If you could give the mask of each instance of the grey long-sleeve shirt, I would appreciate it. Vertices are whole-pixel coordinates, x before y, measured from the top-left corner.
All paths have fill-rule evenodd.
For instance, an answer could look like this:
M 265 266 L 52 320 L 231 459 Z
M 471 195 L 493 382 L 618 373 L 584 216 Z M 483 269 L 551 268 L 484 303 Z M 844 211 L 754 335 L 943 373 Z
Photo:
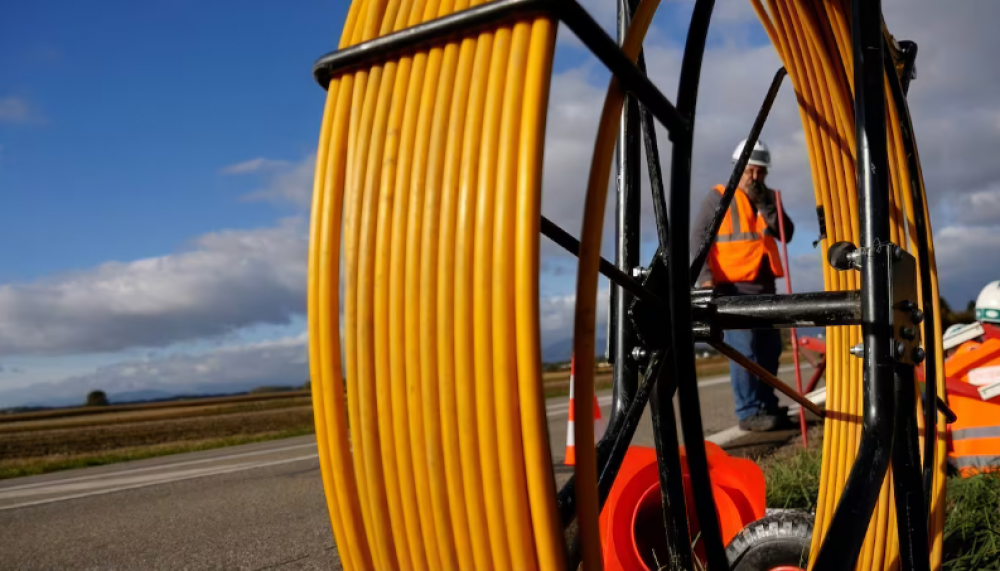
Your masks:
M 756 279 L 751 282 L 741 282 L 730 284 L 716 284 L 716 291 L 722 295 L 742 295 L 771 294 L 776 292 L 775 277 L 770 267 L 768 258 L 766 254 L 762 259 L 760 270 Z M 713 216 L 721 201 L 721 194 L 712 188 L 705 196 L 691 228 L 691 237 L 692 259 L 700 244 L 702 237 L 709 227 Z M 767 225 L 767 232 L 778 241 L 780 235 L 778 220 L 777 208 L 774 202 L 773 194 L 769 193 L 766 198 L 757 203 L 751 203 L 753 208 L 762 215 Z M 783 214 L 786 241 L 790 242 L 794 233 L 794 225 L 785 211 Z M 707 260 L 699 274 L 697 283 L 700 284 L 712 278 Z

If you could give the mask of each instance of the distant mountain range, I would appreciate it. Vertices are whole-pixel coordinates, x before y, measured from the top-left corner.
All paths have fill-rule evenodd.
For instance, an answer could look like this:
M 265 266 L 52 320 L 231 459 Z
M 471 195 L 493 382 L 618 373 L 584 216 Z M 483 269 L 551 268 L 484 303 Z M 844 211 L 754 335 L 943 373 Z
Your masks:
M 542 349 L 542 360 L 546 363 L 558 363 L 570 361 L 573 351 L 573 338 L 572 337 L 551 343 Z M 595 347 L 596 351 L 595 356 L 600 357 L 605 357 L 607 341 L 605 336 L 599 335 L 596 340 Z
M 261 387 L 259 382 L 251 383 L 226 383 L 189 386 L 180 386 L 175 389 L 171 387 L 163 387 L 120 392 L 108 391 L 108 401 L 112 404 L 118 404 L 150 402 L 188 398 L 201 398 L 244 394 Z M 86 393 L 76 397 L 57 397 L 35 400 L 24 405 L 10 408 L 15 410 L 55 408 L 82 406 L 86 399 Z M 300 387 L 287 387 L 294 390 Z M 279 383 L 274 386 L 282 385 Z

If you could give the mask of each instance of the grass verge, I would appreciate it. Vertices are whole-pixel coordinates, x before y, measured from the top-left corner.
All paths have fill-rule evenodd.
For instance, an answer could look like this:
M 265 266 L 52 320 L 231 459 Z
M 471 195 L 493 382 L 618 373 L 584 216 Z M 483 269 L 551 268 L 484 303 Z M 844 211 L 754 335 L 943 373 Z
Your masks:
M 807 449 L 797 448 L 794 452 L 786 454 L 779 453 L 782 457 L 769 459 L 764 467 L 767 495 L 767 506 L 775 508 L 815 510 L 819 493 L 822 456 L 822 448 L 814 445 Z
M 955 476 L 949 478 L 947 484 L 946 517 L 944 534 L 943 569 L 949 571 L 1000 570 L 1000 473 L 986 473 L 967 478 Z M 821 462 L 821 446 L 812 446 L 807 451 L 797 446 L 782 451 L 761 462 L 767 482 L 767 506 L 775 508 L 814 510 L 818 499 Z
M 313 426 L 314 419 L 311 405 L 271 410 L 220 415 L 205 415 L 196 417 L 102 425 L 80 428 L 42 430 L 4 434 L 0 438 L 0 459 L 25 459 L 58 456 L 74 456 L 88 454 L 109 454 L 128 448 L 185 443 L 215 438 L 221 438 L 295 430 Z
M 213 397 L 195 398 L 180 400 L 145 403 L 137 403 L 115 404 L 105 406 L 64 408 L 11 414 L 0 414 L 0 423 L 60 418 L 76 416 L 86 416 L 91 417 L 95 415 L 129 411 L 150 410 L 169 408 L 197 407 L 201 406 L 242 403 L 299 397 L 310 397 L 310 391 L 284 391 Z
M 0 423 L 0 439 L 4 433 L 22 433 L 46 430 L 58 430 L 74 428 L 90 429 L 94 427 L 149 422 L 160 422 L 188 418 L 201 418 L 220 415 L 250 413 L 311 406 L 311 397 L 289 397 L 289 398 L 224 405 L 209 405 L 194 407 L 161 408 L 92 415 L 88 417 L 63 417 L 11 423 Z
M 127 461 L 144 459 L 181 453 L 192 452 L 312 434 L 315 430 L 312 426 L 253 434 L 245 434 L 181 442 L 123 448 L 107 452 L 47 456 L 0 461 L 0 479 L 4 479 L 48 473 L 63 470 L 103 465 Z
M 946 521 L 944 535 L 944 569 L 951 571 L 966 571 L 988 569 L 1000 569 L 1000 473 L 987 473 L 973 476 L 969 478 L 953 477 L 948 480 L 947 487 Z

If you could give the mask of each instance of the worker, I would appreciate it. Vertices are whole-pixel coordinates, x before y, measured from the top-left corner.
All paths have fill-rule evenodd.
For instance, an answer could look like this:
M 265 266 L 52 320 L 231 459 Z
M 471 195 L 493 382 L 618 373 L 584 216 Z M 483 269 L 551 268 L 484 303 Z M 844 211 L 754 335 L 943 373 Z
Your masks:
M 961 343 L 945 363 L 945 374 L 949 382 L 968 383 L 975 387 L 975 392 L 953 390 L 946 396 L 958 420 L 948 426 L 948 461 L 951 468 L 966 476 L 1000 467 L 1000 392 L 996 389 L 1000 380 L 1000 300 L 1000 281 L 994 281 L 985 286 L 978 297 L 975 306 L 976 325 L 981 326 L 969 334 L 982 333 L 979 337 L 970 338 Z M 949 349 L 947 341 L 944 346 Z
M 764 183 L 771 164 L 770 152 L 764 142 L 758 141 L 754 146 L 733 198 L 696 283 L 703 288 L 713 288 L 717 294 L 726 296 L 768 294 L 776 293 L 776 278 L 785 276 L 775 237 L 779 236 L 778 216 L 774 192 Z M 734 362 L 730 362 L 730 376 L 739 426 L 743 430 L 763 432 L 791 426 L 786 407 L 780 407 L 773 388 Z M 729 330 L 724 333 L 724 341 L 771 373 L 777 374 L 783 341 L 778 329 L 754 330 Z M 706 194 L 692 228 L 692 246 L 697 249 L 709 227 L 726 188 L 718 184 Z M 783 213 L 785 237 L 789 242 L 794 232 L 793 222 Z M 732 154 L 732 162 L 736 163 L 746 143 L 744 139 Z

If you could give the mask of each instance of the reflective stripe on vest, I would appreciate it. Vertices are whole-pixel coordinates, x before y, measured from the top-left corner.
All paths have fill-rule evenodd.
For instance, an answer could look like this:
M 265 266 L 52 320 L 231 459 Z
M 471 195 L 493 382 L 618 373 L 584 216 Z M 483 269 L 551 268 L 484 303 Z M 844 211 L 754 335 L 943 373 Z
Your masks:
M 964 456 L 957 456 L 949 457 L 949 462 L 957 468 L 990 468 L 1000 466 L 1000 455 L 979 455 L 971 456 L 968 455 Z
M 978 427 L 956 430 L 952 432 L 952 441 L 960 440 L 976 439 L 1000 437 L 1000 426 L 987 426 L 983 427 Z
M 959 469 L 979 469 L 1000 467 L 1000 441 L 988 441 L 992 439 L 1000 438 L 1000 426 L 980 426 L 955 430 L 951 432 L 951 450 L 948 456 L 949 463 Z

